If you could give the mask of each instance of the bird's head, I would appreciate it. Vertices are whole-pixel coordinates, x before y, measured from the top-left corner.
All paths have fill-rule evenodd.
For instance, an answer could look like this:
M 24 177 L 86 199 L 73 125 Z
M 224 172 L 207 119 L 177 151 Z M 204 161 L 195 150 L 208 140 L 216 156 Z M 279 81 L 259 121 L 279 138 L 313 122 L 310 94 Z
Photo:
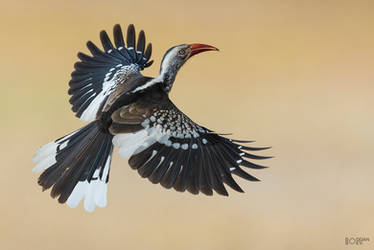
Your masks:
M 193 56 L 202 52 L 211 51 L 218 51 L 217 48 L 209 45 L 196 43 L 194 44 L 184 44 L 172 47 L 165 54 L 163 58 L 161 63 L 160 74 L 165 84 L 165 91 L 169 91 L 175 79 L 177 73 L 179 69 L 183 66 L 185 62 Z

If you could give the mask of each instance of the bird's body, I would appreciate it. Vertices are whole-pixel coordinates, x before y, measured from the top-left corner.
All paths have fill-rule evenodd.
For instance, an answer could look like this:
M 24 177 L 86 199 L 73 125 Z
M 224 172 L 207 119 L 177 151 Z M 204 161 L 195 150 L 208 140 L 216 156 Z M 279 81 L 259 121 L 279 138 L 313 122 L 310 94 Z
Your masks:
M 167 51 L 161 63 L 160 75 L 154 78 L 144 76 L 139 72 L 144 68 L 150 66 L 153 61 L 149 61 L 152 48 L 150 44 L 145 48 L 145 36 L 143 31 L 139 32 L 137 44 L 134 27 L 130 24 L 127 34 L 127 47 L 125 44 L 120 26 L 116 25 L 114 29 L 114 46 L 104 30 L 100 35 L 104 51 L 99 50 L 92 42 L 86 43 L 92 55 L 77 53 L 81 61 L 75 64 L 69 91 L 72 109 L 78 117 L 91 123 L 82 128 L 40 148 L 33 159 L 36 164 L 35 171 L 43 171 L 39 179 L 39 184 L 45 189 L 52 188 L 51 197 L 58 197 L 59 202 L 75 208 L 83 198 L 86 210 L 91 211 L 97 206 L 105 206 L 111 159 L 114 146 L 119 147 L 119 154 L 123 157 L 130 157 L 129 164 L 132 168 L 138 170 L 139 174 L 154 183 L 158 183 L 167 188 L 173 188 L 178 191 L 188 191 L 194 194 L 201 192 L 211 196 L 214 190 L 221 195 L 228 195 L 223 183 L 238 191 L 243 192 L 231 176 L 234 174 L 251 181 L 259 180 L 244 171 L 239 167 L 264 168 L 245 159 L 263 159 L 268 158 L 253 155 L 244 151 L 268 149 L 242 146 L 237 143 L 246 142 L 228 139 L 192 121 L 175 106 L 169 98 L 169 93 L 173 85 L 177 72 L 190 57 L 201 52 L 218 49 L 211 46 L 201 44 L 183 45 L 176 46 Z

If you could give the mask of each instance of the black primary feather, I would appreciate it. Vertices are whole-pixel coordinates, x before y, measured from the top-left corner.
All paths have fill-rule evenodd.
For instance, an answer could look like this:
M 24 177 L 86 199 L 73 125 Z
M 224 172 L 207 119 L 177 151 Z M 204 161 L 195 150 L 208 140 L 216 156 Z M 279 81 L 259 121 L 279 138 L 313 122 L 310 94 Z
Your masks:
M 106 32 L 106 30 L 105 32 L 104 30 L 100 32 L 100 38 L 105 52 L 108 52 L 110 50 L 114 50 L 113 44 L 112 43 L 109 37 Z
M 145 39 L 145 35 L 143 30 L 141 30 L 138 36 L 137 50 L 139 53 L 140 51 L 142 55 L 144 53 L 145 43 L 146 42 Z
M 113 35 L 115 44 L 117 49 L 119 49 L 121 47 L 126 47 L 125 44 L 121 27 L 119 24 L 116 24 L 113 29 Z

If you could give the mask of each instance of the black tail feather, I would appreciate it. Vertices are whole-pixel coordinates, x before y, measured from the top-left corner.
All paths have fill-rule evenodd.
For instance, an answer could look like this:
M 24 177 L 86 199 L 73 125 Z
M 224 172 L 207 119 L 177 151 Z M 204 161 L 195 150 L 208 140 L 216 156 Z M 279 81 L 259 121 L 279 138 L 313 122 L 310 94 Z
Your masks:
M 97 120 L 71 134 L 61 138 L 43 147 L 35 155 L 37 165 L 35 168 L 36 171 L 44 170 L 37 183 L 42 186 L 44 190 L 51 188 L 51 196 L 54 198 L 59 197 L 58 200 L 61 203 L 65 203 L 73 193 L 74 189 L 80 181 L 90 183 L 95 180 L 99 180 L 105 184 L 108 182 L 109 170 L 110 161 L 113 148 L 112 140 L 113 136 L 107 132 L 100 130 Z M 43 159 L 50 157 L 52 163 L 49 167 L 47 162 L 43 164 Z M 106 166 L 109 169 L 105 170 Z

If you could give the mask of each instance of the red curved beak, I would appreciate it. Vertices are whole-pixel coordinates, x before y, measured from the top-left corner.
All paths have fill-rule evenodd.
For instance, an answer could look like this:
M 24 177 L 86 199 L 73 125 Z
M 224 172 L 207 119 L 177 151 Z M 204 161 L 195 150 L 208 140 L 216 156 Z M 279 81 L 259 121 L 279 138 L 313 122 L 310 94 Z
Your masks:
M 191 57 L 202 52 L 211 51 L 219 51 L 219 49 L 215 47 L 208 45 L 204 44 L 200 44 L 196 43 L 195 44 L 191 44 L 189 45 L 191 49 L 191 53 L 190 57 Z

